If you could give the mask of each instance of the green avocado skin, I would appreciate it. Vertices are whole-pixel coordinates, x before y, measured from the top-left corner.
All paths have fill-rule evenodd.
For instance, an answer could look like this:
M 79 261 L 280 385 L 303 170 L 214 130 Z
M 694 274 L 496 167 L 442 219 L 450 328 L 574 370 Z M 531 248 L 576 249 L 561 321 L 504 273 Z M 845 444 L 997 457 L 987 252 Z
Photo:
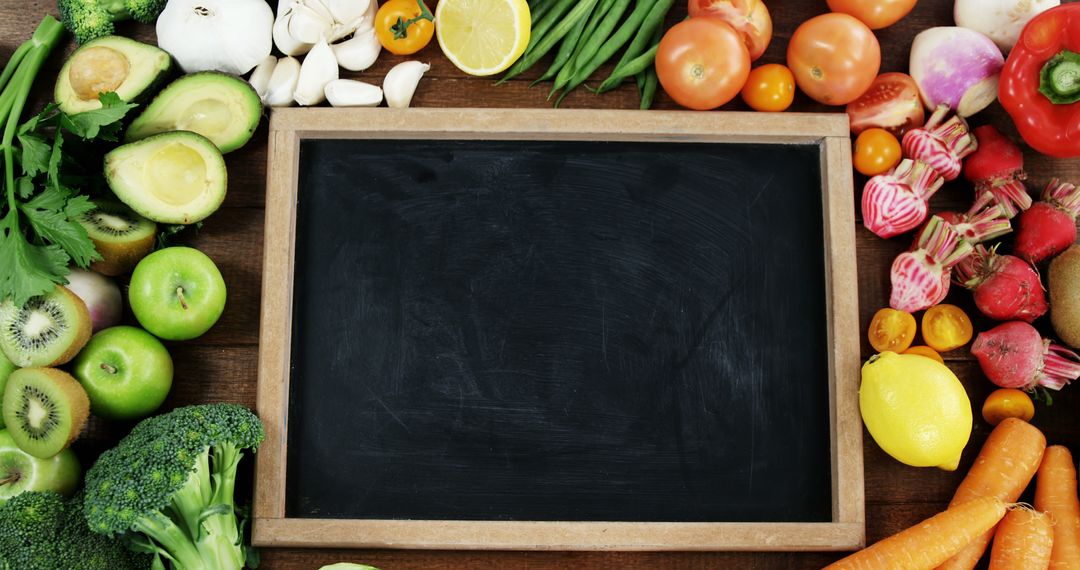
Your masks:
M 78 61 L 78 56 L 93 48 L 107 48 L 120 53 L 127 59 L 129 73 L 123 83 L 114 90 L 123 101 L 140 103 L 146 100 L 161 87 L 172 74 L 174 67 L 171 55 L 157 47 L 120 36 L 105 36 L 86 43 L 75 50 L 65 63 L 57 77 L 57 82 L 54 89 L 54 99 L 61 111 L 69 115 L 99 109 L 101 105 L 98 99 L 87 100 L 80 98 L 75 92 L 70 82 L 72 63 Z

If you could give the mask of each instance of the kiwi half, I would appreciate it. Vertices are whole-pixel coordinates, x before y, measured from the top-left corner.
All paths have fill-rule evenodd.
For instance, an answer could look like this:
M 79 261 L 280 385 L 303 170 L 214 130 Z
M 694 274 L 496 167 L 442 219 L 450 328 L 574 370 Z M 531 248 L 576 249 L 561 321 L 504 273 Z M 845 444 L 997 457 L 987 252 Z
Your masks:
M 157 227 L 155 223 L 139 215 L 121 203 L 109 201 L 98 201 L 94 209 L 82 215 L 78 221 L 85 229 L 103 259 L 92 263 L 91 269 L 106 276 L 117 276 L 130 272 L 139 261 L 152 251 L 157 233 Z
M 20 307 L 9 299 L 0 305 L 0 348 L 13 363 L 20 367 L 54 366 L 66 363 L 73 359 L 90 338 L 92 321 L 85 303 L 67 288 L 57 285 L 51 293 L 30 299 Z
M 12 372 L 18 368 L 5 355 L 1 349 L 0 351 L 0 401 L 2 401 L 2 397 L 8 378 Z M 4 428 L 4 423 L 2 419 L 2 415 L 0 415 L 0 428 Z
M 64 450 L 79 434 L 86 423 L 89 413 L 89 400 L 84 389 L 72 376 L 60 370 L 49 368 L 23 368 L 11 374 L 3 396 L 2 414 L 10 434 L 20 449 L 38 458 L 50 458 Z

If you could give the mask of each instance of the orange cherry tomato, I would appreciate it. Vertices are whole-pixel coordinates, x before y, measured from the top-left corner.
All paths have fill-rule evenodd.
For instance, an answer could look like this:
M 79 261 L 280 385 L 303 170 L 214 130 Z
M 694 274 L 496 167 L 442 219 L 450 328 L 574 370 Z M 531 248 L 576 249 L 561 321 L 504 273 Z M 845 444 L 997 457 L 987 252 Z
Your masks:
M 937 361 L 942 364 L 945 364 L 943 357 L 931 347 L 923 345 L 916 346 L 912 346 L 903 352 L 903 354 L 907 354 L 923 356 Z
M 1030 397 L 1024 392 L 1018 389 L 1002 388 L 994 391 L 987 398 L 982 407 L 982 415 L 985 421 L 995 426 L 1005 419 L 1011 417 L 1029 421 L 1034 417 L 1034 405 Z
M 793 102 L 795 88 L 793 75 L 787 67 L 779 64 L 766 64 L 752 70 L 741 92 L 742 100 L 755 111 L 778 112 L 786 110 Z
M 881 128 L 871 128 L 864 131 L 856 138 L 853 151 L 853 160 L 855 169 L 864 175 L 873 176 L 883 173 L 896 166 L 902 158 L 902 151 L 900 143 L 894 135 Z
M 378 9 L 374 22 L 376 35 L 381 45 L 392 53 L 400 55 L 413 54 L 428 45 L 434 34 L 434 17 L 422 0 L 389 0 Z
M 945 352 L 964 346 L 973 338 L 973 326 L 971 321 L 964 311 L 958 307 L 948 304 L 941 304 L 927 309 L 922 318 L 922 326 L 923 338 L 929 346 L 940 352 Z
M 869 327 L 868 336 L 871 346 L 879 352 L 889 351 L 901 353 L 909 348 L 916 334 L 916 321 L 910 313 L 889 308 L 882 308 L 874 316 Z
M 875 30 L 892 25 L 908 14 L 914 7 L 917 0 L 827 0 L 828 7 L 834 12 L 845 13 L 855 17 L 864 23 L 870 28 Z
M 743 38 L 746 44 L 752 61 L 757 60 L 765 51 L 772 37 L 773 26 L 770 14 L 764 2 L 760 0 L 689 0 L 688 7 L 689 16 L 693 18 L 704 16 L 721 18 L 735 29 Z
M 816 101 L 829 105 L 844 105 L 857 99 L 870 87 L 878 73 L 881 59 L 880 46 L 872 31 L 864 24 L 848 14 L 829 13 L 814 17 L 798 26 L 789 43 L 787 53 L 787 64 L 794 74 L 798 87 Z
M 737 95 L 747 80 L 750 68 L 750 57 L 746 46 L 739 35 L 729 24 L 718 18 L 691 18 L 676 24 L 665 33 L 658 47 L 655 63 L 658 78 L 666 93 L 682 106 L 697 110 L 707 110 L 716 108 L 728 102 Z

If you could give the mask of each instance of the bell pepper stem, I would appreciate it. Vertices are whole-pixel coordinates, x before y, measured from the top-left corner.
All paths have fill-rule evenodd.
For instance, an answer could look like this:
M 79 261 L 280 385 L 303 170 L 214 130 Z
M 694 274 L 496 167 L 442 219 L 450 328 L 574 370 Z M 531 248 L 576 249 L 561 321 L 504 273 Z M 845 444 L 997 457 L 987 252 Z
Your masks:
M 1080 101 L 1080 54 L 1067 50 L 1063 50 L 1045 63 L 1040 73 L 1040 80 L 1039 91 L 1054 104 L 1070 104 Z

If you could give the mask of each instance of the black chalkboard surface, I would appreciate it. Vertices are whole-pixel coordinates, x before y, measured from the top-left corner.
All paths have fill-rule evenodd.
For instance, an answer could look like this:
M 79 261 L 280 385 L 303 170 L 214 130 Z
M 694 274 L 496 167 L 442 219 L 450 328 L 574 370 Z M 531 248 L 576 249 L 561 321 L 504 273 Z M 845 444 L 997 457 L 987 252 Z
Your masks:
M 731 144 L 535 141 L 316 139 L 299 142 L 284 515 L 289 518 L 569 521 L 833 521 L 821 151 L 817 144 Z

